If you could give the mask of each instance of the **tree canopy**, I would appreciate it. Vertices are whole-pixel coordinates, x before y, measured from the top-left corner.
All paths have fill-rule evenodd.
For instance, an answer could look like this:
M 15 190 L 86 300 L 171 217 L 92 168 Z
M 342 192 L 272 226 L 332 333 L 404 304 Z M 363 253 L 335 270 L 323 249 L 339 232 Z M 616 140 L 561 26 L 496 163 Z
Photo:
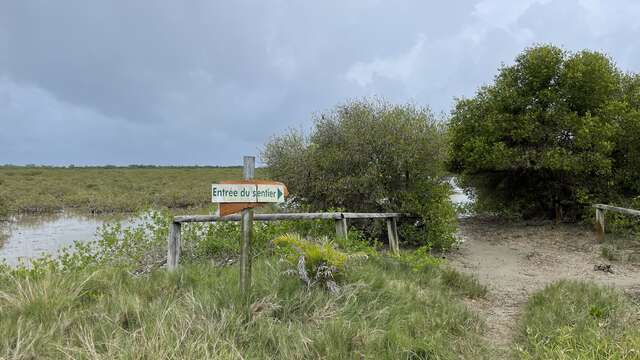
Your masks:
M 571 53 L 550 45 L 542 45 L 527 49 L 517 57 L 514 64 L 500 68 L 493 84 L 480 88 L 474 98 L 458 100 L 452 115 L 450 133 L 451 138 L 450 169 L 460 174 L 463 185 L 474 190 L 480 205 L 490 210 L 509 210 L 527 216 L 543 216 L 561 218 L 565 215 L 575 217 L 590 203 L 598 201 L 616 202 L 623 198 L 637 196 L 640 191 L 640 131 L 640 102 L 639 79 L 637 75 L 622 73 L 607 55 L 591 51 Z

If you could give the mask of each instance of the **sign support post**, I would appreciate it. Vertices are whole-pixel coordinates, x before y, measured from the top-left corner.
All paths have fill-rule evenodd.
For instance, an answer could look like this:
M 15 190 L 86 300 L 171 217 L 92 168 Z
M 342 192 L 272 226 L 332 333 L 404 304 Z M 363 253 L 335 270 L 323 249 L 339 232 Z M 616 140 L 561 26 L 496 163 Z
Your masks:
M 241 228 L 240 251 L 240 287 L 241 293 L 246 296 L 249 294 L 251 279 L 251 244 L 253 236 L 253 220 L 254 210 L 251 208 L 241 210 Z M 255 157 L 251 156 L 244 156 L 243 161 L 243 176 L 244 180 L 250 180 L 254 178 L 255 168 Z

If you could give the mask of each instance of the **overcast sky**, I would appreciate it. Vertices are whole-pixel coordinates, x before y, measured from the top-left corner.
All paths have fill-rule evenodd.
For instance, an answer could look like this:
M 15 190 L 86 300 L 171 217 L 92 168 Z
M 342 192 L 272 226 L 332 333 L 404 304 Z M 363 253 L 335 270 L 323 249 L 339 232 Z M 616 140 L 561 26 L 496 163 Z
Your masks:
M 290 128 L 310 127 L 312 116 L 349 99 L 372 96 L 430 106 L 436 113 L 449 112 L 456 97 L 472 96 L 478 87 L 491 81 L 501 63 L 509 63 L 526 47 L 536 43 L 552 43 L 570 50 L 591 49 L 607 52 L 624 71 L 640 72 L 640 0 L 608 0 L 359 1 L 337 0 L 307 1 L 263 1 L 213 0 L 173 1 L 0 0 L 0 163 L 65 165 L 72 164 L 240 164 L 242 154 L 258 154 L 262 144 L 271 136 Z

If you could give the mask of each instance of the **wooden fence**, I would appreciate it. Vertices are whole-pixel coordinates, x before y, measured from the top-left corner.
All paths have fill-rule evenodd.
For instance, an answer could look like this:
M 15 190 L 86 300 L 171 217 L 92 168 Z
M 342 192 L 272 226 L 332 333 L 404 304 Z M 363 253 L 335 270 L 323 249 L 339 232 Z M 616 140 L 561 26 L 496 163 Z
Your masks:
M 387 229 L 390 247 L 394 254 L 399 254 L 399 239 L 397 227 L 397 219 L 401 218 L 411 217 L 410 215 L 401 213 L 361 213 L 339 212 L 325 212 L 321 213 L 287 213 L 265 214 L 253 214 L 253 220 L 260 221 L 306 220 L 334 220 L 337 237 L 346 237 L 348 228 L 348 220 L 353 219 L 386 219 Z M 204 222 L 241 221 L 241 215 L 233 215 L 222 217 L 214 215 L 186 215 L 184 216 L 175 216 L 169 230 L 168 241 L 167 266 L 171 270 L 176 268 L 179 262 L 181 247 L 181 223 Z
M 628 215 L 640 217 L 640 211 L 632 209 L 618 207 L 602 204 L 596 204 L 592 206 L 596 209 L 595 218 L 595 227 L 597 240 L 600 241 L 604 240 L 605 224 L 605 211 L 609 211 L 616 212 Z

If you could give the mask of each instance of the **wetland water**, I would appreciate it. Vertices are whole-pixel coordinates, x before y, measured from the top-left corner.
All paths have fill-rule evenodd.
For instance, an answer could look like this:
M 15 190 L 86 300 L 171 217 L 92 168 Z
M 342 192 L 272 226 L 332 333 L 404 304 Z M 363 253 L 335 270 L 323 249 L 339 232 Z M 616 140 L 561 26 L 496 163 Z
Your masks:
M 131 215 L 85 215 L 69 212 L 63 212 L 54 214 L 40 215 L 21 215 L 0 223 L 0 263 L 3 259 L 9 264 L 14 265 L 18 263 L 19 258 L 29 259 L 39 257 L 43 254 L 55 254 L 59 249 L 72 244 L 76 241 L 87 241 L 94 240 L 99 229 L 104 224 L 118 221 L 124 225 L 132 224 Z M 453 179 L 449 182 L 454 190 L 450 200 L 457 204 L 465 204 L 472 201 L 462 192 Z
M 89 241 L 94 239 L 99 228 L 104 224 L 118 221 L 124 224 L 130 223 L 129 217 L 122 215 L 98 215 L 94 216 L 63 212 L 54 214 L 40 215 L 18 215 L 8 221 L 0 222 L 0 261 L 4 260 L 9 264 L 13 265 L 17 264 L 19 258 L 29 259 L 39 257 L 43 254 L 52 254 L 64 247 L 72 244 L 76 241 Z

